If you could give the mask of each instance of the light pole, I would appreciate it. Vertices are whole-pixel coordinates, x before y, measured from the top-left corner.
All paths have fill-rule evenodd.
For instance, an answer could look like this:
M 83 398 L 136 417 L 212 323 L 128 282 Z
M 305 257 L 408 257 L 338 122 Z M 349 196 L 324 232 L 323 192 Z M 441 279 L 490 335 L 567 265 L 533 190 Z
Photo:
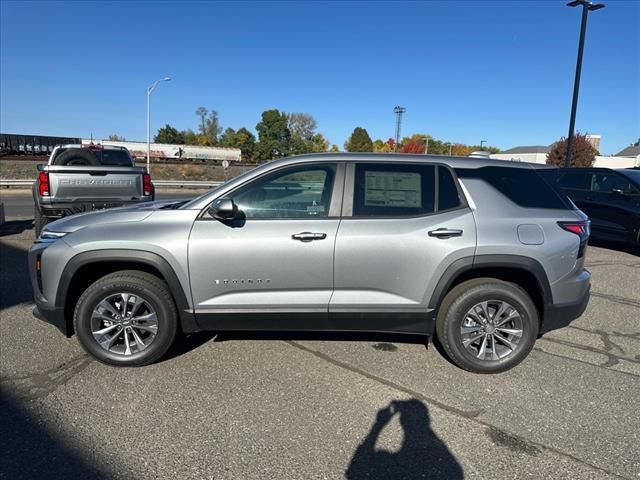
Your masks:
M 428 155 L 428 150 L 430 137 L 428 136 L 426 136 L 424 137 L 425 141 L 425 155 Z
M 169 81 L 172 79 L 169 77 L 165 77 L 155 81 L 152 85 L 148 87 L 147 92 L 147 144 L 146 153 L 147 169 L 147 173 L 150 173 L 150 98 L 151 94 L 155 89 L 158 83 L 164 81 Z
M 452 156 L 452 148 L 453 144 L 451 143 L 447 143 L 448 146 L 449 144 L 449 156 Z
M 483 144 L 488 142 L 485 140 L 481 140 L 480 145 L 480 150 L 484 149 L 483 148 Z
M 605 7 L 605 4 L 597 4 L 584 0 L 574 0 L 567 4 L 567 6 L 574 7 L 579 6 L 583 6 L 581 26 L 578 53 L 575 76 L 573 94 L 569 131 L 567 143 L 567 153 L 565 159 L 565 168 L 569 168 L 571 164 L 574 130 L 581 72 L 585 37 L 588 13 Z

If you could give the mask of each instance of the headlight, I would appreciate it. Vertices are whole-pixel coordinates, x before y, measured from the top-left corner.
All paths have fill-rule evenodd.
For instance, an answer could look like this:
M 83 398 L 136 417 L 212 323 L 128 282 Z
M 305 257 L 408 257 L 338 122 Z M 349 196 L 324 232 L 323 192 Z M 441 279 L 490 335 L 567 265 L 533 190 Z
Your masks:
M 68 234 L 68 232 L 55 232 L 46 230 L 41 232 L 40 236 L 36 239 L 36 243 L 52 242 L 61 238 Z

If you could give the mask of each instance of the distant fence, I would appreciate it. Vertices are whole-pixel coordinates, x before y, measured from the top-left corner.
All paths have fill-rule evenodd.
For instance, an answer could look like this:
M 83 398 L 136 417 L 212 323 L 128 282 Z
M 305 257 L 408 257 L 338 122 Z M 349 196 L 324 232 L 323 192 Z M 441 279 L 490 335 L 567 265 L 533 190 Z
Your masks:
M 221 185 L 224 182 L 216 181 L 200 181 L 178 180 L 156 180 L 152 182 L 156 187 L 163 188 L 197 188 L 202 189 L 209 188 Z M 21 187 L 30 187 L 34 182 L 34 180 L 28 179 L 0 179 L 0 188 Z

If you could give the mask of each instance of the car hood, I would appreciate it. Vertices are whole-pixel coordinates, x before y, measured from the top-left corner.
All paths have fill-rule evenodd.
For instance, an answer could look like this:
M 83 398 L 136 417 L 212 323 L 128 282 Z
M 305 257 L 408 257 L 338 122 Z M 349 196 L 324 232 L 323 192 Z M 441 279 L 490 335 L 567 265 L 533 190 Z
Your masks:
M 185 199 L 172 199 L 141 203 L 131 206 L 100 210 L 96 211 L 78 214 L 62 218 L 47 225 L 42 231 L 70 233 L 91 225 L 109 223 L 138 222 L 143 220 L 157 210 L 170 208 L 175 205 L 185 202 Z

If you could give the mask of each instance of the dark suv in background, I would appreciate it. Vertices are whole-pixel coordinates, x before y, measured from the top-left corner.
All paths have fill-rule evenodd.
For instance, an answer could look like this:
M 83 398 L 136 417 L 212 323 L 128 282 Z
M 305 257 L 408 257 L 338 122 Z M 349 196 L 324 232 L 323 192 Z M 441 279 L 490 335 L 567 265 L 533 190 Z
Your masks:
M 588 215 L 591 221 L 591 233 L 594 238 L 630 242 L 640 245 L 640 169 L 635 168 L 621 169 L 597 168 L 572 168 L 570 169 L 561 169 L 559 180 L 560 187 L 582 211 Z

